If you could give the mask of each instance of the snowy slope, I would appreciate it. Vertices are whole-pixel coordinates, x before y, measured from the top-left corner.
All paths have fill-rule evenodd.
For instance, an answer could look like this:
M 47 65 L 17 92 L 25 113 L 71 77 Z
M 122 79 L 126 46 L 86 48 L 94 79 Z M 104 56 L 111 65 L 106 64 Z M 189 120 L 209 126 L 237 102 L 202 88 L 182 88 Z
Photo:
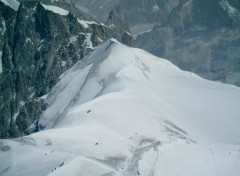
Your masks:
M 45 130 L 13 141 L 9 140 L 2 140 L 0 144 L 0 160 L 5 162 L 0 167 L 0 175 L 76 175 L 87 176 L 110 175 L 124 176 L 128 175 L 183 176 L 237 176 L 240 172 L 240 131 L 238 127 L 240 123 L 240 89 L 230 85 L 226 85 L 205 80 L 191 73 L 182 71 L 167 60 L 158 58 L 142 50 L 127 47 L 114 40 L 109 40 L 98 48 L 87 58 L 77 64 L 61 76 L 61 80 L 47 97 L 46 103 L 48 107 L 41 117 L 39 124 Z M 23 151 L 28 151 L 26 156 Z
M 19 2 L 15 0 L 0 0 L 2 2 L 6 5 L 17 11 L 19 6 Z

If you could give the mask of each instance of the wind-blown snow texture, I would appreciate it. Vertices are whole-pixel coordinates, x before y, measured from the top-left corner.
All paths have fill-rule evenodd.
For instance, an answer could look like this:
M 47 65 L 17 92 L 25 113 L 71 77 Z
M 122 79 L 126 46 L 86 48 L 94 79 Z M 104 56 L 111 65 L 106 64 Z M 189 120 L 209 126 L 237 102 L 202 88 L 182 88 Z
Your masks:
M 140 49 L 130 48 L 119 43 L 115 40 L 109 40 L 98 48 L 88 57 L 83 61 L 81 61 L 61 76 L 61 80 L 47 96 L 46 103 L 47 108 L 40 119 L 39 124 L 44 130 L 22 138 L 13 140 L 1 140 L 0 147 L 1 151 L 0 156 L 1 163 L 0 168 L 0 175 L 37 176 L 49 175 L 72 176 L 78 175 L 85 176 L 113 175 L 120 176 L 134 175 L 155 176 L 235 176 L 240 173 L 240 132 L 239 128 L 240 120 L 240 89 L 230 85 L 226 85 L 205 80 L 191 73 L 182 71 L 167 60 L 158 58 Z

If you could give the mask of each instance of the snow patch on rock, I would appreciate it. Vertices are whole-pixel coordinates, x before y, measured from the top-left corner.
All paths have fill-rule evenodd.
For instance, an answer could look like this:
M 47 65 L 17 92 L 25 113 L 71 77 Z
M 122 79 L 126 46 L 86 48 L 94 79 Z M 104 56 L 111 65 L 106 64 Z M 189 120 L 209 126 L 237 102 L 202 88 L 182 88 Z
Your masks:
M 1 2 L 2 2 L 6 5 L 10 7 L 16 11 L 18 10 L 20 3 L 18 1 L 14 0 L 1 0 Z
M 42 4 L 42 5 L 46 10 L 51 11 L 54 13 L 64 16 L 67 16 L 69 13 L 70 12 L 57 6 L 50 5 L 46 5 Z

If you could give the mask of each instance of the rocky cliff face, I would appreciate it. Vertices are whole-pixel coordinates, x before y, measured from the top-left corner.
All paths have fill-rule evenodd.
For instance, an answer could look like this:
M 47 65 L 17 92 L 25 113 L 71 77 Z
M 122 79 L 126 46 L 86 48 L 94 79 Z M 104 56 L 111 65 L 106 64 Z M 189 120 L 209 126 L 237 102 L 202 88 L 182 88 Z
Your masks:
M 38 0 L 38 1 L 47 5 L 52 5 L 60 7 L 67 10 L 72 13 L 79 18 L 82 19 L 82 18 L 90 20 L 90 19 L 94 19 L 93 18 L 90 14 L 89 16 L 88 14 L 83 12 L 76 7 L 76 4 L 77 0 L 76 2 L 73 0 Z M 34 0 L 18 0 L 18 2 L 23 2 L 32 1 Z M 105 21 L 107 17 L 106 15 L 105 19 Z
M 126 43 L 131 46 L 135 45 L 134 42 L 133 38 L 131 37 L 131 33 L 129 28 L 127 24 L 122 21 L 116 14 L 114 10 L 113 10 L 109 13 L 109 17 L 107 18 L 106 25 L 110 28 L 115 32 L 115 36 L 119 35 L 118 36 L 118 38 L 121 38 L 122 43 Z
M 118 14 L 126 23 L 128 23 L 134 33 L 138 33 L 143 31 L 146 30 L 152 29 L 152 27 L 156 24 L 161 24 L 166 18 L 172 10 L 172 9 L 176 7 L 180 1 L 181 0 L 141 0 L 133 1 L 125 0 L 121 0 L 115 7 Z
M 78 61 L 82 59 L 98 45 L 112 37 L 116 38 L 120 41 L 130 45 L 132 40 L 131 35 L 126 36 L 125 29 L 117 31 L 107 25 L 84 21 L 77 19 L 72 13 L 61 14 L 61 11 L 66 12 L 62 9 L 56 11 L 56 8 L 51 8 L 36 1 L 27 1 L 22 3 L 16 11 L 0 2 L 0 113 L 0 137 L 3 138 L 15 137 L 38 130 L 36 125 L 40 114 L 45 109 L 47 105 L 44 101 L 44 95 L 48 93 L 58 80 L 60 75 L 66 70 L 72 66 Z
M 79 10 L 83 15 L 96 19 L 101 22 L 105 22 L 108 15 L 111 10 L 115 10 L 117 15 L 127 23 L 131 28 L 132 32 L 136 32 L 136 33 L 151 29 L 154 25 L 162 22 L 169 14 L 173 8 L 177 6 L 180 0 L 126 0 L 63 0 L 69 2 L 73 2 L 75 8 Z M 57 0 L 53 2 L 59 3 Z
M 99 20 L 101 22 L 105 22 L 107 17 L 111 10 L 113 10 L 115 6 L 120 0 L 72 0 L 73 4 L 74 2 L 75 7 L 83 13 L 89 16 L 90 16 L 95 19 Z M 67 0 L 70 1 L 72 1 L 71 0 Z
M 210 1 L 206 0 L 184 0 L 179 3 L 177 7 L 173 9 L 164 22 L 160 25 L 156 25 L 152 31 L 142 35 L 137 38 L 137 45 L 140 47 L 145 49 L 158 56 L 166 58 L 170 60 L 180 67 L 180 68 L 194 72 L 208 79 L 230 83 L 240 86 L 240 29 L 239 1 L 214 0 Z

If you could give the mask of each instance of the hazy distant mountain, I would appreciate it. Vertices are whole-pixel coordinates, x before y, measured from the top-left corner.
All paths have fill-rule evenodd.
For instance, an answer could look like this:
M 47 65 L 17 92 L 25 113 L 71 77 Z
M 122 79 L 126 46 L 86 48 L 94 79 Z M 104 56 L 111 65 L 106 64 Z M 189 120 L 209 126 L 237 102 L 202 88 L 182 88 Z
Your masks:
M 125 22 L 129 24 L 133 33 L 139 33 L 152 29 L 152 27 L 156 24 L 161 24 L 167 17 L 170 13 L 171 13 L 172 9 L 176 7 L 180 1 L 181 0 L 121 0 L 116 6 L 116 10 L 121 18 L 125 20 Z
M 240 86 L 240 12 L 239 10 L 240 6 L 239 1 L 197 0 L 193 0 L 189 1 L 183 1 L 175 8 L 171 12 L 167 18 L 160 24 L 155 26 L 151 32 L 142 35 L 137 38 L 137 45 L 158 56 L 166 58 L 170 60 L 183 69 L 191 71 L 209 79 L 222 81 Z
M 160 23 L 167 17 L 173 8 L 177 6 L 180 0 L 72 0 L 74 6 L 83 14 L 89 17 L 96 19 L 101 22 L 105 22 L 108 15 L 111 10 L 115 10 L 118 16 L 126 22 L 131 28 L 133 32 L 138 33 L 147 30 L 151 29 L 155 24 Z M 59 4 L 62 1 L 53 1 Z M 63 0 L 69 2 L 72 1 L 71 0 Z

